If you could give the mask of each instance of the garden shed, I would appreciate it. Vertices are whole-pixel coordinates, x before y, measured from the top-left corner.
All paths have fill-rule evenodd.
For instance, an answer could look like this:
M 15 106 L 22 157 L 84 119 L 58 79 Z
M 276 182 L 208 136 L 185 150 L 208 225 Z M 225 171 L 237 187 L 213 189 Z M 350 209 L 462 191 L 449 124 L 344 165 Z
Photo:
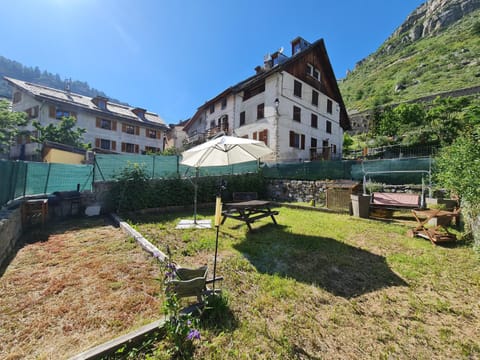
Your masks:
M 327 185 L 326 194 L 326 207 L 329 209 L 339 211 L 345 211 L 350 212 L 351 203 L 351 199 L 350 195 L 360 193 L 362 192 L 362 186 L 361 182 L 349 180 L 336 180 Z

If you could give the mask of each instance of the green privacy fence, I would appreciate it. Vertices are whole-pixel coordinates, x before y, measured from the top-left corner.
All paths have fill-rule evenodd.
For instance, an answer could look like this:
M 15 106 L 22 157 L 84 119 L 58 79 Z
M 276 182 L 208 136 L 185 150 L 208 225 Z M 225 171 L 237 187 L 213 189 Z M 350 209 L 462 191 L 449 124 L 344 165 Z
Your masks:
M 309 180 L 330 179 L 328 180 L 345 179 L 350 179 L 351 177 L 352 166 L 357 162 L 352 160 L 350 161 L 327 161 L 313 162 L 289 163 L 268 165 L 263 168 L 263 173 L 266 178 L 275 179 Z
M 13 199 L 27 195 L 48 194 L 58 191 L 71 191 L 79 189 L 81 191 L 88 190 L 92 190 L 93 170 L 93 165 L 76 165 L 52 163 L 9 161 L 0 161 L 0 204 L 4 204 Z
M 0 160 L 0 206 L 8 202 L 8 201 L 24 195 L 25 182 L 26 180 L 27 163 L 23 162 L 19 162 Z
M 95 155 L 95 165 L 76 165 L 11 161 L 0 160 L 0 206 L 11 200 L 26 195 L 54 193 L 56 191 L 65 191 L 76 190 L 78 185 L 80 191 L 91 190 L 93 181 L 113 181 L 125 167 L 139 163 L 152 178 L 162 179 L 189 178 L 196 176 L 195 169 L 180 164 L 179 156 L 127 155 Z M 433 163 L 431 158 L 404 158 L 400 159 L 358 161 L 354 160 L 342 161 L 328 161 L 265 165 L 261 167 L 263 176 L 268 179 L 325 180 L 349 179 L 362 181 L 364 177 L 369 181 L 391 184 L 415 184 L 428 183 L 432 180 L 428 177 Z M 199 168 L 199 177 L 213 176 L 232 175 L 258 172 L 258 165 L 256 161 L 229 166 Z
M 377 160 L 370 160 L 364 161 L 352 167 L 352 179 L 361 180 L 364 175 L 368 182 L 369 181 L 396 185 L 403 184 L 422 184 L 422 180 L 426 183 L 431 183 L 431 178 L 430 177 L 433 160 L 428 157 L 423 158 L 407 158 L 399 159 Z
M 115 180 L 120 174 L 122 170 L 135 164 L 143 169 L 150 178 L 155 179 L 165 179 L 189 177 L 195 176 L 195 169 L 180 164 L 180 156 L 138 155 L 99 154 L 95 156 L 94 181 L 108 181 Z M 212 167 L 203 167 L 199 169 L 199 176 L 214 176 L 240 174 L 258 171 L 257 161 L 228 166 Z
M 360 161 L 353 160 L 337 161 L 327 161 L 281 164 L 277 164 L 263 167 L 263 173 L 266 178 L 277 179 L 312 180 L 327 179 L 332 180 L 349 179 L 362 181 L 365 175 L 368 180 L 396 185 L 399 184 L 422 184 L 422 175 L 424 180 L 430 171 L 432 163 L 432 158 L 404 158 L 402 159 L 372 160 Z

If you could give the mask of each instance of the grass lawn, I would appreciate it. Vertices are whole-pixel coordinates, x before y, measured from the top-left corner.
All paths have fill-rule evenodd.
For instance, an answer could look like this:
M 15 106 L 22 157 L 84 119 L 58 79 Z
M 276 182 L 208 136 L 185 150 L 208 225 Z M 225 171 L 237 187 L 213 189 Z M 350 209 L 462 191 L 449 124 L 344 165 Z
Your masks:
M 229 300 L 229 311 L 219 326 L 202 328 L 202 343 L 197 347 L 195 357 L 201 359 L 363 359 L 367 358 L 436 359 L 480 359 L 480 264 L 478 255 L 469 247 L 461 243 L 448 247 L 433 246 L 428 240 L 406 237 L 409 225 L 353 218 L 349 216 L 281 207 L 277 227 L 267 218 L 253 224 L 255 231 L 249 233 L 245 224 L 229 219 L 220 228 L 218 274 L 225 278 L 221 286 Z M 174 230 L 180 218 L 191 218 L 191 213 L 131 216 L 128 221 L 147 238 L 164 251 L 169 244 L 175 263 L 189 267 L 208 264 L 212 273 L 216 230 Z M 199 217 L 214 219 L 211 213 L 205 212 Z M 153 358 L 166 358 L 158 350 Z
M 120 230 L 104 223 L 104 219 L 77 219 L 51 225 L 43 232 L 36 230 L 23 236 L 24 243 L 0 278 L 0 359 L 65 359 L 159 318 L 161 311 L 161 284 L 155 279 L 160 276 L 158 264 Z

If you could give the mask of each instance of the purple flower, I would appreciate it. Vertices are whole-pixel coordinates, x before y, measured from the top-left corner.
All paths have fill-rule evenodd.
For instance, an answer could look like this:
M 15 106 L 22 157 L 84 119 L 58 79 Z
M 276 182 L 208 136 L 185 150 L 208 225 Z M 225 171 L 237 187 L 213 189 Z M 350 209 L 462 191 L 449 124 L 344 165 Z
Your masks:
M 193 329 L 188 333 L 187 338 L 188 340 L 199 339 L 200 339 L 200 333 L 197 329 Z

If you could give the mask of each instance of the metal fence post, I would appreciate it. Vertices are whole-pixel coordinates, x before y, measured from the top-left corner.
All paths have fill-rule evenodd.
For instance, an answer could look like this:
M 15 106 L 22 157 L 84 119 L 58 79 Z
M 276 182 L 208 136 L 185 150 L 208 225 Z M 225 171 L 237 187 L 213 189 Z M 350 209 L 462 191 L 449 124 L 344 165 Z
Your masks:
M 24 184 L 23 193 L 23 197 L 25 197 L 26 193 L 27 182 L 28 176 L 28 167 L 29 169 L 28 163 L 25 163 L 26 166 L 25 167 Z
M 152 157 L 152 163 L 153 161 L 152 168 L 152 174 L 151 179 L 154 179 L 155 177 L 155 162 L 156 164 L 155 158 L 156 158 L 154 154 Z
M 51 167 L 52 163 L 48 163 L 48 168 L 47 177 L 45 182 L 44 193 L 45 195 L 47 192 L 48 184 L 50 175 Z

